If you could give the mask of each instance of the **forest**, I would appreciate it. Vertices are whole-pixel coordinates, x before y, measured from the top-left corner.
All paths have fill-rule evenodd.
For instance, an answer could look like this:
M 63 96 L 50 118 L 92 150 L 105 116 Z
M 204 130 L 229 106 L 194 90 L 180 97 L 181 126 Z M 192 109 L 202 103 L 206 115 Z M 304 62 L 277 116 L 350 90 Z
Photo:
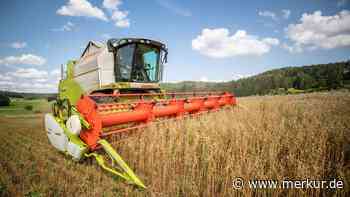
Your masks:
M 350 88 L 350 61 L 305 66 L 299 67 L 286 67 L 267 71 L 260 74 L 245 78 L 224 82 L 207 82 L 187 81 L 175 83 L 161 83 L 162 87 L 168 91 L 213 91 L 226 91 L 233 92 L 238 96 L 262 95 L 271 94 L 289 94 L 320 91 L 343 88 Z

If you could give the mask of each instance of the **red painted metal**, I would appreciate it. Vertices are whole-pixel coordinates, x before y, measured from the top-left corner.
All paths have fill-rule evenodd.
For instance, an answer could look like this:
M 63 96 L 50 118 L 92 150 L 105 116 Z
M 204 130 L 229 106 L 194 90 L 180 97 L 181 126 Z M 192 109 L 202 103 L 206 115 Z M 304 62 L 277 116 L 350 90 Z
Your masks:
M 157 118 L 157 117 L 174 116 L 180 116 L 185 112 L 184 107 L 184 100 L 180 100 L 172 99 L 169 103 L 169 104 L 164 106 L 160 106 L 154 107 L 153 112 L 152 110 L 153 115 Z
M 155 119 L 164 118 L 183 117 L 188 115 L 192 116 L 200 114 L 210 111 L 215 111 L 224 106 L 231 106 L 237 104 L 234 95 L 229 93 L 198 92 L 196 93 L 159 93 L 137 94 L 95 94 L 81 97 L 77 105 L 78 110 L 92 127 L 88 130 L 81 132 L 80 136 L 82 140 L 88 144 L 91 149 L 95 149 L 97 142 L 100 138 L 105 136 L 128 131 L 132 129 L 137 129 L 144 128 L 147 124 L 149 122 Z M 123 96 L 140 98 L 138 102 L 124 103 L 97 104 L 90 98 L 97 97 L 125 97 Z M 151 100 L 143 100 L 147 96 L 169 98 L 171 99 Z M 106 133 L 102 133 L 102 128 L 106 127 L 113 127 L 113 128 Z M 127 125 L 131 123 L 131 126 L 116 128 L 113 126 L 120 126 Z M 177 98 L 182 96 L 190 96 L 187 98 Z
M 151 116 L 153 105 L 152 103 L 148 103 L 142 102 L 137 105 L 133 111 L 122 112 L 104 115 L 101 116 L 102 124 L 105 127 L 123 124 L 131 122 L 146 122 L 148 121 L 153 117 Z
M 200 112 L 203 108 L 204 104 L 204 98 L 198 97 L 199 98 L 193 97 L 195 98 L 189 98 L 187 104 L 185 106 L 185 111 L 189 113 L 196 113 Z
M 77 109 L 84 118 L 89 124 L 90 128 L 86 130 L 84 130 L 80 133 L 80 137 L 89 147 L 89 148 L 93 150 L 97 148 L 98 144 L 97 143 L 100 138 L 102 130 L 102 126 L 100 117 L 96 111 L 97 107 L 96 103 L 89 97 L 84 95 L 78 100 L 77 105 Z

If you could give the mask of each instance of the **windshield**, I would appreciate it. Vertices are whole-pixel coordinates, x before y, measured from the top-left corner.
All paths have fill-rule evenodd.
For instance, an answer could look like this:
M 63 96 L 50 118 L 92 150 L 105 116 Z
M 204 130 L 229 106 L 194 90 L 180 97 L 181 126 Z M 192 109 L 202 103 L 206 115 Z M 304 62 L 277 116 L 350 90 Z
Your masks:
M 118 49 L 117 56 L 116 55 L 117 65 L 116 69 L 117 77 L 117 81 L 140 82 L 156 82 L 160 80 L 159 67 L 159 56 L 160 52 L 159 48 L 155 47 L 151 45 L 141 44 L 129 44 Z

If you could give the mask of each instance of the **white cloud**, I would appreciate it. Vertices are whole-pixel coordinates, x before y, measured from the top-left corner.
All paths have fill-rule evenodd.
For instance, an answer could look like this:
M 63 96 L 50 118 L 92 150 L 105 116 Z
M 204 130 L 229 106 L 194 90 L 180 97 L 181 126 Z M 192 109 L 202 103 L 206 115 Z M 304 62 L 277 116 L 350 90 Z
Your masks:
M 68 4 L 63 6 L 56 11 L 56 13 L 60 15 L 73 16 L 82 16 L 96 18 L 101 20 L 108 21 L 107 17 L 106 17 L 104 12 L 100 9 L 99 8 L 92 5 L 91 4 L 91 3 L 86 0 L 69 0 Z
M 283 48 L 287 50 L 291 53 L 299 53 L 303 52 L 303 50 L 301 46 L 299 44 L 289 45 L 287 43 L 283 43 L 282 45 L 282 49 Z
M 75 25 L 75 24 L 69 21 L 61 27 L 56 29 L 51 30 L 53 31 L 72 31 L 74 29 Z
M 0 79 L 5 81 L 9 81 L 12 80 L 12 77 L 6 74 L 7 75 L 4 75 L 0 74 Z
M 50 72 L 45 70 L 41 70 L 34 68 L 19 68 L 15 70 L 8 72 L 4 74 L 0 74 L 0 90 L 7 90 L 21 92 L 35 92 L 40 93 L 57 92 L 57 88 L 59 76 L 59 69 L 54 70 Z
M 260 16 L 273 18 L 271 19 L 276 20 L 278 19 L 275 13 L 274 12 L 265 10 L 266 11 L 259 11 L 258 14 Z
M 260 11 L 258 13 L 259 16 L 261 16 L 273 19 L 273 20 L 277 21 L 282 18 L 284 19 L 288 19 L 290 17 L 291 13 L 291 11 L 287 9 L 282 9 L 280 13 L 276 13 L 268 10 Z
M 111 20 L 114 21 L 115 25 L 118 27 L 122 28 L 126 28 L 130 26 L 130 20 L 128 17 L 129 12 L 120 10 L 119 6 L 123 3 L 122 2 L 121 0 L 104 0 L 103 2 L 103 6 L 107 9 L 111 11 L 112 11 L 112 13 Z
M 36 81 L 34 82 L 44 83 L 48 81 L 48 79 L 46 78 L 39 78 L 34 80 Z
M 262 42 L 269 45 L 274 46 L 280 45 L 279 44 L 279 40 L 275 38 L 265 38 L 261 40 L 263 41 Z
M 115 25 L 118 27 L 125 28 L 130 26 L 130 24 L 129 20 L 118 20 L 120 21 L 116 21 Z
M 0 59 L 0 65 L 20 65 L 18 64 L 27 65 L 42 65 L 46 63 L 46 59 L 42 57 L 36 55 L 30 54 L 23 54 L 19 56 L 10 56 Z
M 130 26 L 130 20 L 126 17 L 128 16 L 128 12 L 126 11 L 114 10 L 111 18 L 114 22 L 115 20 L 115 25 L 118 27 L 125 28 Z
M 52 80 L 56 83 L 58 83 L 58 82 L 61 78 L 61 69 L 54 69 L 56 70 L 52 70 L 49 74 L 49 76 L 51 79 Z
M 0 85 L 0 89 L 17 92 L 21 92 L 40 93 L 53 93 L 57 92 L 57 88 L 56 84 L 39 82 L 17 82 L 19 83 L 14 83 L 6 85 Z
M 61 70 L 59 69 L 55 69 L 51 71 L 50 74 L 52 76 L 58 76 L 56 77 L 60 76 L 61 72 Z
M 120 5 L 122 4 L 122 1 L 120 0 L 104 0 L 103 2 L 103 6 L 108 9 L 115 9 Z
M 63 6 L 57 10 L 57 14 L 63 15 L 74 16 L 83 16 L 97 18 L 105 21 L 109 20 L 101 9 L 97 7 L 92 5 L 89 1 L 85 0 L 69 0 L 68 4 Z M 128 18 L 129 12 L 127 11 L 120 10 L 119 7 L 122 3 L 122 0 L 104 0 L 102 4 L 104 8 L 111 12 L 111 19 L 117 27 L 126 28 L 130 26 L 130 19 Z M 69 22 L 62 27 L 52 31 L 70 31 L 74 28 L 74 24 Z
M 33 68 L 18 68 L 15 72 L 11 72 L 6 75 L 11 76 L 19 78 L 33 79 L 48 78 L 48 72 L 46 71 L 40 70 Z
M 344 10 L 332 16 L 323 16 L 321 11 L 316 11 L 312 14 L 304 13 L 300 19 L 300 23 L 296 24 L 291 24 L 286 28 L 286 32 L 287 36 L 293 43 L 292 48 L 297 48 L 299 52 L 303 51 L 303 48 L 315 49 L 320 48 L 327 49 L 331 49 L 341 47 L 350 46 L 350 11 Z M 285 48 L 290 48 L 290 46 Z
M 8 81 L 0 81 L 0 87 L 6 87 L 16 84 L 14 82 Z M 7 90 L 11 90 L 8 88 L 5 89 Z M 1 89 L 4 90 L 5 88 Z
M 230 36 L 229 31 L 225 28 L 219 28 L 217 29 L 203 29 L 201 34 L 192 40 L 192 49 L 198 51 L 202 54 L 214 58 L 221 58 L 237 56 L 244 55 L 262 55 L 270 51 L 271 47 L 279 44 L 279 40 L 275 38 L 266 38 L 260 39 L 255 36 L 249 35 L 243 30 L 239 30 L 234 34 Z
M 27 45 L 27 43 L 26 42 L 22 42 L 19 41 L 11 43 L 11 47 L 15 49 L 21 49 L 26 47 Z
M 287 9 L 283 9 L 282 12 L 282 16 L 284 19 L 288 19 L 290 17 L 291 11 Z
M 186 17 L 192 16 L 192 15 L 191 11 L 185 8 L 179 6 L 172 2 L 168 0 L 156 0 L 157 3 L 164 8 L 168 9 L 169 10 L 178 15 Z

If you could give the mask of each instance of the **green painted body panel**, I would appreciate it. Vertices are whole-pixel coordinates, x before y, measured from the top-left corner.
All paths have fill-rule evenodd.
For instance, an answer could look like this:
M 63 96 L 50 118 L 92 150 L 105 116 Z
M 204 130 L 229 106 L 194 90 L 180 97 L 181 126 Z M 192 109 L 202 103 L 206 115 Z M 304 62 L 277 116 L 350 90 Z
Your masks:
M 74 80 L 73 68 L 76 62 L 74 61 L 69 61 L 67 65 L 67 68 L 66 79 L 60 81 L 59 86 L 59 99 L 63 100 L 65 98 L 69 100 L 72 105 L 76 105 L 76 103 L 82 94 L 84 94 L 84 92 L 80 85 Z
M 99 143 L 109 156 L 118 164 L 120 169 L 121 169 L 121 173 L 104 165 L 104 162 L 101 157 L 99 158 L 95 156 L 100 166 L 104 169 L 127 180 L 136 185 L 140 187 L 145 189 L 146 187 L 125 162 L 122 158 L 106 140 L 102 139 L 97 143 Z

